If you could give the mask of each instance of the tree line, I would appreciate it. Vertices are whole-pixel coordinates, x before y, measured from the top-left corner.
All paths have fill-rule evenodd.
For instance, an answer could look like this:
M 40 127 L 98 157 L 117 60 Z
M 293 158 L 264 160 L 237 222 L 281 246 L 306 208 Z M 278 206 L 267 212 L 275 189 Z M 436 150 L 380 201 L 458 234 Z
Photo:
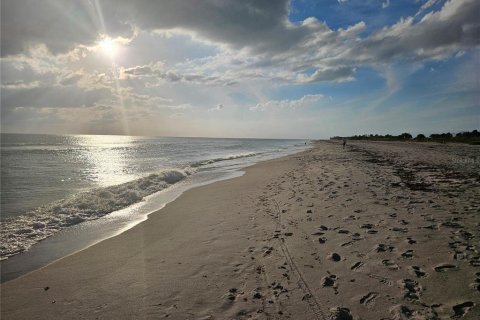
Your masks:
M 442 142 L 440 143 L 454 142 L 474 144 L 480 144 L 480 133 L 477 129 L 472 131 L 466 131 L 453 134 L 449 132 L 437 134 L 438 133 L 430 134 L 428 137 L 423 134 L 419 134 L 414 138 L 411 134 L 406 132 L 399 135 L 395 135 L 385 134 L 387 135 L 372 134 L 356 135 L 348 137 L 343 137 L 337 136 L 330 138 L 333 139 L 362 140 L 383 141 L 410 141 L 433 142 Z

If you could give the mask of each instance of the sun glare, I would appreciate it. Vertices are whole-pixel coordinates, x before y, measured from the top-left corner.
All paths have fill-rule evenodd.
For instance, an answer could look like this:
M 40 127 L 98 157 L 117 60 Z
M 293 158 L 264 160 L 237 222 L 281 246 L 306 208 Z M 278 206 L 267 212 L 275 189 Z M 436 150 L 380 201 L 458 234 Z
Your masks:
M 118 46 L 113 39 L 107 37 L 98 42 L 100 48 L 103 53 L 112 58 L 114 58 L 116 55 L 118 51 Z

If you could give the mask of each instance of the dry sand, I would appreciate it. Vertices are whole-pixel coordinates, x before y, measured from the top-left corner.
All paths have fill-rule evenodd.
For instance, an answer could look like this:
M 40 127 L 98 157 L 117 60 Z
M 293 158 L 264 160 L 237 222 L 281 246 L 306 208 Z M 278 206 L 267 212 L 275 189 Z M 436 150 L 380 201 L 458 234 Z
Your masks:
M 401 143 L 349 143 L 344 151 L 338 142 L 318 142 L 315 148 L 292 156 L 261 163 L 249 168 L 245 176 L 190 190 L 142 223 L 124 233 L 1 286 L 1 319 L 316 319 L 480 319 L 480 180 L 479 176 L 480 150 L 478 146 Z

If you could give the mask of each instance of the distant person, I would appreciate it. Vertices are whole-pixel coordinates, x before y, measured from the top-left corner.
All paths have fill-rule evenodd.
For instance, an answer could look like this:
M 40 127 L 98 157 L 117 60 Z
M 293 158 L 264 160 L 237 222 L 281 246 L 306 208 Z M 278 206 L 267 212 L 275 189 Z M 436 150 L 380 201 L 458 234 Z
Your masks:
M 345 149 L 346 143 L 347 142 L 346 139 L 343 139 L 343 149 Z

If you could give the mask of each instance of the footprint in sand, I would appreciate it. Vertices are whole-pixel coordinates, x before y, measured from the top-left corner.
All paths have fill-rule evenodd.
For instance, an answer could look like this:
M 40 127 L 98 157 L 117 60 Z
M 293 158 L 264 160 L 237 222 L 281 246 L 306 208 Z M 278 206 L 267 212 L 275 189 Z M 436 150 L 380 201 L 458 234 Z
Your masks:
M 349 241 L 340 245 L 343 247 L 347 247 L 350 246 L 355 242 L 353 241 Z
M 446 221 L 440 224 L 442 225 L 442 226 L 450 228 L 459 229 L 463 227 L 464 226 L 460 224 L 455 222 L 450 221 Z
M 422 288 L 418 282 L 410 279 L 404 279 L 402 282 L 404 289 L 404 298 L 415 300 L 419 299 L 420 292 L 422 291 Z
M 401 306 L 396 306 L 390 309 L 390 312 L 394 314 L 394 319 L 410 319 L 416 312 L 410 309 L 406 306 L 400 305 Z
M 407 237 L 407 242 L 410 244 L 415 244 L 418 242 L 414 239 L 409 237 Z
M 395 227 L 390 230 L 397 232 L 406 233 L 408 232 L 408 228 L 405 228 Z
M 388 269 L 393 270 L 399 270 L 399 267 L 394 261 L 386 259 L 382 261 L 382 265 L 383 263 Z
M 374 302 L 374 301 L 378 296 L 379 293 L 375 292 L 369 292 L 369 293 L 361 298 L 360 301 L 361 304 L 367 306 Z
M 470 265 L 474 266 L 475 267 L 480 267 L 480 256 L 476 256 L 474 257 L 469 261 Z
M 231 288 L 230 290 L 229 288 L 229 293 L 227 295 L 227 299 L 231 301 L 234 301 L 235 300 L 237 295 L 237 290 L 238 292 L 237 288 Z
M 463 317 L 471 308 L 475 306 L 475 305 L 472 301 L 469 301 L 459 304 L 456 305 L 452 308 L 454 312 L 454 317 Z
M 252 291 L 252 298 L 255 299 L 261 299 L 263 296 L 260 290 L 260 288 L 257 288 Z
M 344 307 L 338 307 L 330 309 L 330 314 L 331 312 L 329 319 L 332 320 L 353 320 L 353 317 L 349 309 Z
M 265 247 L 263 248 L 267 250 L 265 250 L 263 255 L 264 257 L 270 255 L 270 254 L 273 250 L 275 248 L 271 247 Z
M 479 291 L 480 293 L 480 272 L 478 272 L 475 274 L 476 278 L 475 281 L 470 285 L 473 289 Z
M 352 236 L 351 235 L 353 241 L 358 241 L 363 239 L 359 233 L 353 233 Z
M 364 265 L 364 263 L 362 262 L 357 262 L 349 268 L 352 269 L 350 270 L 356 271 Z
M 433 268 L 437 272 L 445 272 L 451 270 L 458 270 L 458 266 L 450 264 L 441 264 Z
M 367 229 L 371 229 L 373 228 L 373 224 L 363 224 L 359 227 L 362 228 Z
M 341 260 L 341 256 L 337 253 L 331 253 L 328 257 L 328 259 L 333 260 L 331 261 L 337 262 Z
M 336 279 L 337 279 L 336 275 L 331 274 L 331 275 L 326 276 L 322 278 L 322 286 L 325 287 L 334 287 L 336 283 Z
M 418 266 L 411 266 L 409 269 L 410 273 L 411 273 L 418 277 L 419 278 L 427 277 L 428 275 L 429 274 Z
M 413 257 L 413 250 L 408 250 L 404 252 L 400 255 L 404 258 L 408 259 L 412 259 Z
M 375 247 L 375 251 L 378 252 L 386 252 L 388 250 L 390 252 L 392 252 L 394 248 L 393 246 L 388 246 L 384 244 L 379 244 Z

